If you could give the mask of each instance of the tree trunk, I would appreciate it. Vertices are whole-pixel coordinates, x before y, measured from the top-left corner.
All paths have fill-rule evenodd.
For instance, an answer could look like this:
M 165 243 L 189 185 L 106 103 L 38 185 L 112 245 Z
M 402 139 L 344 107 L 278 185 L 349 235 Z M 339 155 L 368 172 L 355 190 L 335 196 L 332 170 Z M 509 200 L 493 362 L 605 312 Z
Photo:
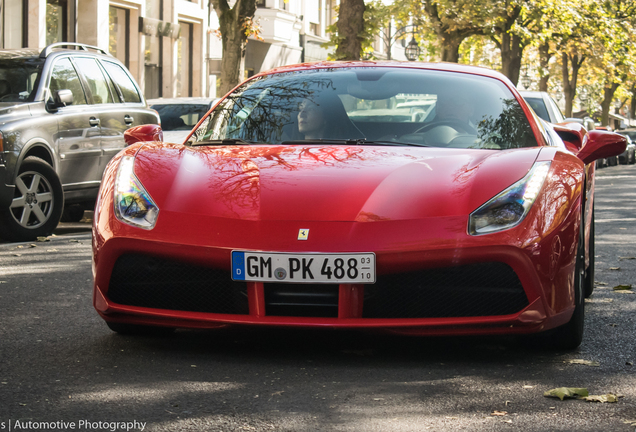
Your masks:
M 519 80 L 523 50 L 525 48 L 522 44 L 521 38 L 504 30 L 501 35 L 501 46 L 500 46 L 502 65 L 502 73 L 511 80 L 514 85 L 516 86 Z
M 565 117 L 573 117 L 573 100 L 576 95 L 576 90 L 578 77 L 578 73 L 585 59 L 584 55 L 579 59 L 578 54 L 574 54 L 570 57 L 565 51 L 562 55 L 562 81 L 565 103 Z M 572 71 L 570 75 L 569 66 L 570 61 L 572 65 Z
M 552 56 L 550 52 L 549 42 L 545 42 L 539 46 L 540 74 L 539 91 L 546 92 L 548 91 L 548 87 L 550 77 L 549 68 L 549 62 Z
M 340 42 L 337 47 L 335 54 L 336 59 L 341 60 L 360 60 L 362 51 L 362 35 L 364 28 L 364 15 L 365 7 L 364 0 L 341 0 L 338 18 L 336 25 Z
M 431 1 L 426 1 L 424 4 L 425 11 L 434 27 L 438 40 L 441 46 L 441 61 L 448 62 L 458 63 L 459 59 L 459 48 L 464 39 L 470 36 L 480 34 L 484 34 L 484 30 L 480 28 L 474 27 L 470 24 L 464 27 L 458 27 L 454 21 L 452 27 L 456 29 L 451 31 L 451 26 L 443 21 L 439 10 L 436 3 Z
M 245 33 L 245 26 L 247 21 L 254 17 L 256 9 L 256 0 L 237 0 L 234 7 L 230 8 L 226 0 L 210 0 L 218 16 L 222 42 L 223 55 L 221 63 L 220 92 L 220 96 L 224 95 L 231 90 L 243 80 L 244 74 L 244 60 L 247 41 L 247 36 Z
M 611 83 L 606 83 L 604 87 L 604 95 L 603 100 L 601 104 L 602 109 L 601 120 L 601 126 L 609 126 L 609 113 L 611 108 L 614 95 L 616 91 L 620 85 L 620 83 L 613 82 Z
M 445 62 L 459 63 L 459 48 L 461 44 L 465 37 L 460 35 L 456 30 L 452 32 L 444 32 L 440 35 L 438 31 L 438 37 L 440 38 L 442 46 L 441 56 L 441 60 Z
M 631 89 L 631 93 L 630 112 L 630 119 L 634 119 L 636 116 L 636 85 L 633 85 Z

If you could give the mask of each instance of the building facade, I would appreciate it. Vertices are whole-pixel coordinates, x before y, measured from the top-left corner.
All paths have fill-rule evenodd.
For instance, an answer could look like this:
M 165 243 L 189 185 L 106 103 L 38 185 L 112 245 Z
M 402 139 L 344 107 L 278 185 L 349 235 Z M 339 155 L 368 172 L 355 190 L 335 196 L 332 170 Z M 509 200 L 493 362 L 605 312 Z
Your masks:
M 221 41 L 217 35 L 218 19 L 206 0 L 0 0 L 0 49 L 28 48 L 42 49 L 49 44 L 57 42 L 75 42 L 96 46 L 109 52 L 127 66 L 141 87 L 146 98 L 193 96 L 215 97 L 222 54 Z M 274 67 L 306 61 L 327 60 L 328 52 L 322 45 L 329 40 L 327 28 L 336 21 L 335 9 L 339 0 L 257 0 L 258 7 L 254 21 L 260 28 L 260 38 L 251 38 L 247 44 L 245 62 L 246 77 Z

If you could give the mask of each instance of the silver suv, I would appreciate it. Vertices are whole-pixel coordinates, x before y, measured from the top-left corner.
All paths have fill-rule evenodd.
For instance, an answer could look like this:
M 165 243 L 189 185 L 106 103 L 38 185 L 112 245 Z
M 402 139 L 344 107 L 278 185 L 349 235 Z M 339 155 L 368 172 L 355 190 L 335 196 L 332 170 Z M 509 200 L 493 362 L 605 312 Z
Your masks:
M 136 83 L 124 65 L 101 49 L 81 44 L 58 43 L 50 45 L 40 52 L 32 50 L 0 50 L 0 237 L 13 241 L 26 241 L 51 234 L 64 213 L 64 220 L 79 220 L 84 210 L 94 205 L 103 172 L 109 160 L 125 146 L 123 132 L 130 127 L 150 123 L 159 124 L 160 120 L 156 111 L 149 109 Z

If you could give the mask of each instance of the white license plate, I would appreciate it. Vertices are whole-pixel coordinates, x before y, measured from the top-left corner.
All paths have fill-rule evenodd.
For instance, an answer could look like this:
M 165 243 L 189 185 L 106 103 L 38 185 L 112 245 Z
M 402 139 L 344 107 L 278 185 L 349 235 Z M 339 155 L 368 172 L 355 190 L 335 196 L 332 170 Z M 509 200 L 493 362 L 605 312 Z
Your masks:
M 346 254 L 328 253 L 304 253 L 300 254 L 251 252 L 243 251 L 232 251 L 232 279 L 243 281 L 308 283 L 375 283 L 375 253 L 350 253 Z

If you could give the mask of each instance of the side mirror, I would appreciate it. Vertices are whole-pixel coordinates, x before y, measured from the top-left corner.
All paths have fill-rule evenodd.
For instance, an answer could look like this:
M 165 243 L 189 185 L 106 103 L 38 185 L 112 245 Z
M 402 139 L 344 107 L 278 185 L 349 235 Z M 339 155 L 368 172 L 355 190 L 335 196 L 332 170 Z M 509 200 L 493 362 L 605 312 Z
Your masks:
M 62 89 L 55 92 L 52 98 L 49 99 L 47 103 L 47 108 L 52 111 L 56 111 L 59 108 L 68 106 L 73 104 L 73 95 L 70 89 Z
M 58 90 L 55 94 L 55 102 L 57 107 L 64 107 L 68 105 L 72 105 L 73 103 L 73 95 L 70 89 L 62 89 L 62 90 Z
M 152 124 L 147 124 L 128 128 L 124 133 L 124 139 L 127 145 L 131 145 L 138 142 L 149 141 L 163 141 L 163 133 L 162 129 L 160 125 Z
M 588 132 L 588 139 L 577 155 L 585 164 L 591 163 L 598 159 L 619 155 L 625 151 L 628 142 L 624 136 L 611 132 L 600 130 L 594 130 Z

